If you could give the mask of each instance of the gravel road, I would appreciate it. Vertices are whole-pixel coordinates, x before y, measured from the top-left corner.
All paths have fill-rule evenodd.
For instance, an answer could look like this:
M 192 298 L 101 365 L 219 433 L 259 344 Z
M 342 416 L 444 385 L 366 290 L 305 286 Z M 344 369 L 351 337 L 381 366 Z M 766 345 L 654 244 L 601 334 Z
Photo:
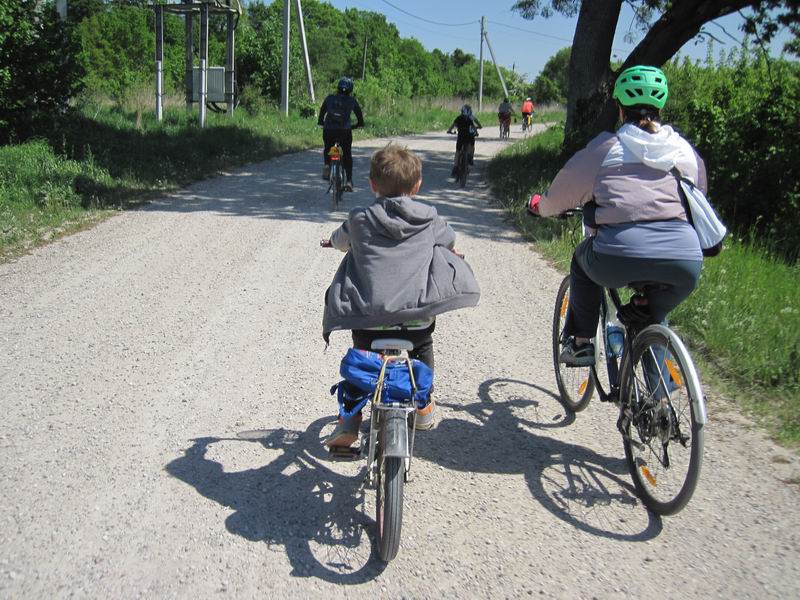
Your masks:
M 440 412 L 437 429 L 417 436 L 415 479 L 407 486 L 403 535 L 399 557 L 387 567 L 373 557 L 374 497 L 361 489 L 361 464 L 328 462 L 319 440 L 331 427 L 336 402 L 328 395 L 350 336 L 336 332 L 327 352 L 321 339 L 322 297 L 342 255 L 317 247 L 346 214 L 330 212 L 318 152 L 299 153 L 225 173 L 0 265 L 0 498 L 0 598 L 256 598 L 550 598 L 796 598 L 800 593 L 800 468 L 794 454 L 776 446 L 722 400 L 711 403 L 704 468 L 694 499 L 680 515 L 663 519 L 650 515 L 633 495 L 612 407 L 595 402 L 576 418 L 567 417 L 556 399 L 549 340 L 552 305 L 561 275 L 539 258 L 506 222 L 476 172 L 464 191 L 447 180 L 455 138 L 431 134 L 402 139 L 424 159 L 423 200 L 434 203 L 458 233 L 457 245 L 471 264 L 484 292 L 479 307 L 439 317 L 435 339 Z M 387 140 L 371 140 L 354 147 L 357 192 L 346 196 L 345 208 L 370 202 L 366 178 L 369 155 Z M 477 170 L 502 146 L 492 132 L 478 142 Z

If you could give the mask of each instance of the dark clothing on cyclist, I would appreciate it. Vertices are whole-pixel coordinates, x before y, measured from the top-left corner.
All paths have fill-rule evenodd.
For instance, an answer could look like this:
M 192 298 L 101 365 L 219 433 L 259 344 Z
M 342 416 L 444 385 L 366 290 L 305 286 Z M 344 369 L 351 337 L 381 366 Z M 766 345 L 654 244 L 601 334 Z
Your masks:
M 623 287 L 633 282 L 649 281 L 667 285 L 645 293 L 653 322 L 661 322 L 696 286 L 702 264 L 702 255 L 696 233 L 687 220 L 677 180 L 670 170 L 674 168 L 705 192 L 707 187 L 704 163 L 692 146 L 669 126 L 659 126 L 655 133 L 648 132 L 629 122 L 614 133 L 601 133 L 567 162 L 540 203 L 539 214 L 551 217 L 577 205 L 584 205 L 584 220 L 595 234 L 576 247 L 572 262 L 569 310 L 565 324 L 565 335 L 592 339 L 596 333 L 603 287 Z
M 347 182 L 352 180 L 352 129 L 364 126 L 362 110 L 356 99 L 346 93 L 328 94 L 321 107 L 318 118 L 318 125 L 323 126 L 324 156 L 324 162 L 326 166 L 330 164 L 329 151 L 337 141 L 342 149 L 342 163 L 345 170 Z M 357 121 L 354 127 L 351 123 L 351 113 L 355 114 Z
M 465 144 L 474 145 L 475 138 L 478 136 L 477 130 L 482 128 L 482 126 L 476 117 L 467 117 L 462 114 L 457 117 L 450 126 L 449 131 L 452 131 L 455 127 L 457 130 L 457 142 L 456 151 L 460 150 Z

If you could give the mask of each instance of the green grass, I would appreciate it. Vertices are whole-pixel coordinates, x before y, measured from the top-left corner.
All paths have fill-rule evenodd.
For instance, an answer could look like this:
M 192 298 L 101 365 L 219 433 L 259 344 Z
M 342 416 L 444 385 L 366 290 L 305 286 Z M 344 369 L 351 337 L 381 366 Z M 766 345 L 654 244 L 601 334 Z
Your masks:
M 753 241 L 729 237 L 720 256 L 706 260 L 698 289 L 670 315 L 671 323 L 688 342 L 700 367 L 703 380 L 731 397 L 762 420 L 780 441 L 795 446 L 800 445 L 800 264 L 789 265 L 769 253 Z M 511 218 L 538 250 L 562 270 L 567 271 L 574 246 L 582 233 L 574 221 L 529 218 L 524 211 L 524 201 L 531 193 L 544 191 L 564 161 L 558 157 L 564 130 L 555 126 L 542 135 L 529 138 L 504 150 L 490 163 L 487 174 L 496 196 L 503 202 Z
M 120 109 L 95 103 L 85 103 L 45 138 L 0 148 L 0 257 L 13 255 L 60 232 L 66 232 L 108 214 L 108 209 L 124 208 L 158 193 L 180 187 L 229 167 L 268 159 L 281 154 L 321 146 L 321 130 L 316 124 L 316 115 L 304 117 L 292 113 L 287 119 L 274 110 L 266 109 L 255 115 L 239 109 L 232 118 L 210 112 L 206 129 L 196 127 L 197 114 L 180 108 L 167 110 L 162 124 L 157 122 L 152 112 Z M 365 129 L 356 131 L 355 138 L 394 136 L 425 131 L 446 129 L 456 114 L 451 110 L 427 104 L 408 102 L 367 116 Z

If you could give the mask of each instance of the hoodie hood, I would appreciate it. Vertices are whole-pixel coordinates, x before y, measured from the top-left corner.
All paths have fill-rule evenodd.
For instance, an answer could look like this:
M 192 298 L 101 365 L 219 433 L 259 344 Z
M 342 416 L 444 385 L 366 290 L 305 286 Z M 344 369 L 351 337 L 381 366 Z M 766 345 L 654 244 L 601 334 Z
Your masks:
M 422 203 L 413 201 L 410 197 L 403 196 L 390 198 L 380 197 L 366 211 L 366 216 L 372 226 L 389 238 L 395 240 L 403 240 L 428 227 L 437 214 L 433 207 Z
M 662 125 L 657 133 L 649 133 L 628 122 L 617 131 L 617 136 L 625 148 L 636 156 L 643 164 L 661 171 L 668 172 L 675 167 L 685 176 L 697 172 L 698 166 L 695 153 L 691 145 L 668 125 Z

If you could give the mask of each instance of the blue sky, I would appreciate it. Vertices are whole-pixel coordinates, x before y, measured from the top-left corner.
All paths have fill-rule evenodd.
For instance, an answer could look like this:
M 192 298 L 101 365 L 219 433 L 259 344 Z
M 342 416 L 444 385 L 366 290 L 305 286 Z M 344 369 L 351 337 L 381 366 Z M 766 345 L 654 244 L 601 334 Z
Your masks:
M 500 64 L 527 73 L 529 80 L 533 80 L 548 59 L 560 49 L 571 44 L 577 17 L 569 18 L 557 15 L 549 19 L 526 20 L 510 10 L 515 0 L 390 0 L 392 4 L 407 12 L 432 21 L 451 24 L 474 23 L 466 26 L 442 26 L 421 21 L 400 11 L 381 0 L 326 0 L 338 9 L 354 8 L 386 14 L 387 20 L 396 25 L 402 37 L 415 37 L 429 50 L 437 48 L 450 53 L 456 48 L 478 55 L 480 36 L 479 18 L 486 16 L 489 39 Z M 727 50 L 737 45 L 723 30 L 739 40 L 744 37 L 739 28 L 743 18 L 734 14 L 718 20 L 716 25 L 708 25 L 707 29 L 726 44 L 715 46 Z M 635 43 L 628 43 L 625 38 L 632 24 L 632 10 L 624 3 L 614 43 L 615 53 L 621 60 L 635 47 Z M 704 58 L 707 51 L 707 42 L 701 40 L 696 44 L 692 41 L 685 45 L 681 52 L 693 58 Z M 778 55 L 787 35 L 783 32 L 773 44 L 773 52 Z M 488 50 L 484 47 L 484 57 L 489 60 Z M 512 27 L 528 30 L 535 33 L 522 32 Z M 637 42 L 641 37 L 635 30 Z

